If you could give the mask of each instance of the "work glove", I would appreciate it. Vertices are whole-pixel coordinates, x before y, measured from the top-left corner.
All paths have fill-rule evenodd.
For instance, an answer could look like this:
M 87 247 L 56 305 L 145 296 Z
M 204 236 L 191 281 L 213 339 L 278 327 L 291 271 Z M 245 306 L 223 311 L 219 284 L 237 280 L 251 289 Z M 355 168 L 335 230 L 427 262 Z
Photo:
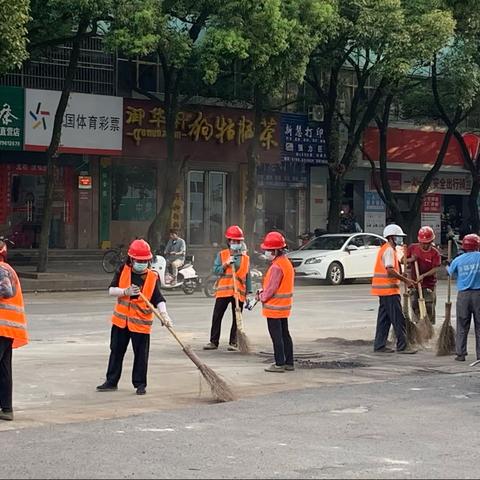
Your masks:
M 260 300 L 260 296 L 263 291 L 263 289 L 258 289 L 255 295 L 255 299 L 258 301 Z
M 257 302 L 255 298 L 247 297 L 246 301 L 245 302 L 245 309 L 249 310 L 249 311 L 253 310 L 253 309 Z
M 124 290 L 124 295 L 127 296 L 138 296 L 141 290 L 137 285 L 132 284 L 132 285 Z
M 163 312 L 162 314 L 161 312 L 162 324 L 163 326 L 168 327 L 172 327 L 173 323 L 167 312 Z

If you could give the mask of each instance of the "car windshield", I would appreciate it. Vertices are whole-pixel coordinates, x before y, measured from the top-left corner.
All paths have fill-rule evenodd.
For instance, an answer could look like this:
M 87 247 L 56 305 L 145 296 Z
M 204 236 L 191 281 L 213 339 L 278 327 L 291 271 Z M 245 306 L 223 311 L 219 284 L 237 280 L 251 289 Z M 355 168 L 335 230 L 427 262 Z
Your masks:
M 341 249 L 343 245 L 350 236 L 326 236 L 322 236 L 314 239 L 300 249 L 301 250 L 337 250 Z

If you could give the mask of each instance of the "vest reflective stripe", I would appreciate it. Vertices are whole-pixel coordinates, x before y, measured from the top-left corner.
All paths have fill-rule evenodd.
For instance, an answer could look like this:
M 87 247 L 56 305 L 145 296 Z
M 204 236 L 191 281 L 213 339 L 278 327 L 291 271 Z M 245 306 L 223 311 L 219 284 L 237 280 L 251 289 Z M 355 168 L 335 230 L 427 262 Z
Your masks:
M 118 297 L 112 317 L 112 323 L 120 328 L 127 328 L 133 332 L 146 334 L 150 334 L 154 316 L 152 311 L 141 298 L 133 299 L 126 296 Z M 154 271 L 149 269 L 147 272 L 141 291 L 147 298 L 151 298 L 157 283 L 158 276 Z M 131 267 L 125 265 L 121 273 L 119 281 L 119 287 L 126 290 L 131 284 Z
M 24 308 L 15 306 L 13 305 L 0 304 L 0 311 L 3 310 L 10 310 L 12 311 L 24 313 Z
M 20 282 L 14 269 L 6 263 L 0 261 L 0 268 L 7 271 L 12 282 L 14 293 L 13 298 L 0 298 L 0 336 L 14 339 L 13 340 L 12 348 L 18 348 L 28 343 L 27 323 L 24 308 L 24 302 Z
M 378 251 L 372 279 L 371 295 L 381 296 L 400 295 L 400 280 L 393 277 L 389 276 L 386 268 L 383 263 L 383 255 L 387 249 L 392 248 L 389 243 L 385 243 Z M 394 263 L 393 267 L 395 271 L 399 272 L 399 264 L 396 252 L 394 250 Z
M 234 297 L 233 271 L 232 267 L 230 264 L 223 274 L 217 279 L 216 298 Z M 240 266 L 236 273 L 235 279 L 236 278 L 239 301 L 245 302 L 246 296 L 246 278 L 249 272 L 250 262 L 248 255 L 242 254 L 240 262 Z M 229 249 L 225 249 L 220 252 L 220 257 L 223 265 L 227 261 L 231 254 Z
M 288 318 L 290 315 L 293 302 L 294 276 L 294 269 L 289 259 L 283 255 L 276 258 L 267 272 L 264 282 L 264 290 L 270 281 L 273 264 L 281 268 L 283 274 L 281 282 L 275 294 L 265 303 L 264 303 L 262 312 L 265 317 L 270 318 Z

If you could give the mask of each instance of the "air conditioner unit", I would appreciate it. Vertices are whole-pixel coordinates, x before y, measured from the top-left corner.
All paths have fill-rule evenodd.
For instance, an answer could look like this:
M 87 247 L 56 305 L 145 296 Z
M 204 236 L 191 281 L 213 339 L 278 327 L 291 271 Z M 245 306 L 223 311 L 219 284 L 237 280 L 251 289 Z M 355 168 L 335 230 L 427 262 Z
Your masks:
M 324 120 L 324 110 L 323 105 L 319 104 L 315 104 L 315 105 L 310 106 L 308 112 L 308 117 L 310 121 L 321 122 Z

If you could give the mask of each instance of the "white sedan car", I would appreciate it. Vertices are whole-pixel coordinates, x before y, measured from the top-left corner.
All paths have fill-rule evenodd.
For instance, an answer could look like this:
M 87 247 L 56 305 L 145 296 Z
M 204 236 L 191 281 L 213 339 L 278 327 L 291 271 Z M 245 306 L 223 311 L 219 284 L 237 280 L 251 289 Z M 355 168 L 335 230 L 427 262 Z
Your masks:
M 288 257 L 294 266 L 296 277 L 328 280 L 331 285 L 339 285 L 346 280 L 352 281 L 358 278 L 372 278 L 378 249 L 386 242 L 385 238 L 375 234 L 363 233 L 353 234 L 326 234 L 315 238 L 298 250 L 288 253 Z

